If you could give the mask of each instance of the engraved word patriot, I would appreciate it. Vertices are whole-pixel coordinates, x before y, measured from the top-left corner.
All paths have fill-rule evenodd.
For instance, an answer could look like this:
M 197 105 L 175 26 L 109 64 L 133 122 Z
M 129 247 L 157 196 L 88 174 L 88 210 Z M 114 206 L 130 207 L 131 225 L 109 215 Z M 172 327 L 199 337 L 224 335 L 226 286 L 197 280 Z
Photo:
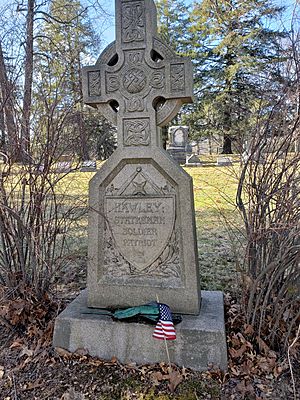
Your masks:
M 105 49 L 94 65 L 83 68 L 83 84 L 84 102 L 97 109 L 112 123 L 117 126 L 118 138 L 118 148 L 92 180 L 90 184 L 89 253 L 88 281 L 89 305 L 93 307 L 140 304 L 155 298 L 155 294 L 167 293 L 164 299 L 174 310 L 196 313 L 199 308 L 199 290 L 197 281 L 198 267 L 197 261 L 191 180 L 183 170 L 173 162 L 162 148 L 159 127 L 165 125 L 174 118 L 183 103 L 192 102 L 192 64 L 188 58 L 180 57 L 157 36 L 156 9 L 153 0 L 116 0 L 116 40 Z M 182 244 L 185 233 L 191 241 L 193 250 L 188 252 Z M 175 299 L 175 291 L 182 294 L 183 300 Z M 187 205 L 192 208 L 188 212 Z

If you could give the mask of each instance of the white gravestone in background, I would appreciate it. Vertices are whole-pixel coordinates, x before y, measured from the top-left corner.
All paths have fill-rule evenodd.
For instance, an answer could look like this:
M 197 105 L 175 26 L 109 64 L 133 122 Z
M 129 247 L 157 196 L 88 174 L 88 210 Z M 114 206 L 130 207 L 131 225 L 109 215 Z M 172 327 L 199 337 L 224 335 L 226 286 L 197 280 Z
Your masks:
M 185 164 L 186 160 L 187 154 L 191 153 L 192 149 L 188 142 L 189 126 L 171 126 L 168 131 L 169 140 L 167 146 L 167 151 L 174 159 L 178 164 Z

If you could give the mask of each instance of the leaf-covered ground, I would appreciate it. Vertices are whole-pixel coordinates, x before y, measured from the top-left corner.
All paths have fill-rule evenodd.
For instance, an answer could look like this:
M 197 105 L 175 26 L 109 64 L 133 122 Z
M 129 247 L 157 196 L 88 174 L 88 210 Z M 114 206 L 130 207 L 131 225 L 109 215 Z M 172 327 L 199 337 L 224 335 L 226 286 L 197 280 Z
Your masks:
M 84 349 L 79 349 L 74 355 L 63 349 L 51 347 L 53 320 L 59 305 L 53 304 L 51 315 L 46 315 L 44 306 L 33 305 L 28 301 L 18 305 L 15 318 L 26 318 L 30 322 L 22 335 L 2 325 L 0 331 L 0 398 L 4 400 L 28 399 L 75 400 L 91 399 L 96 400 L 121 400 L 130 399 L 159 400 L 176 399 L 181 400 L 204 399 L 247 399 L 251 400 L 272 399 L 299 399 L 300 390 L 296 396 L 291 379 L 290 368 L 286 358 L 280 358 L 262 341 L 253 341 L 253 329 L 244 323 L 242 309 L 230 295 L 225 295 L 226 306 L 227 336 L 229 352 L 229 367 L 226 373 L 213 368 L 201 373 L 172 365 L 171 369 L 164 363 L 153 365 L 121 365 L 115 357 L 107 361 L 90 357 Z M 293 350 L 293 367 L 296 390 L 299 390 L 299 362 L 297 362 L 298 345 Z

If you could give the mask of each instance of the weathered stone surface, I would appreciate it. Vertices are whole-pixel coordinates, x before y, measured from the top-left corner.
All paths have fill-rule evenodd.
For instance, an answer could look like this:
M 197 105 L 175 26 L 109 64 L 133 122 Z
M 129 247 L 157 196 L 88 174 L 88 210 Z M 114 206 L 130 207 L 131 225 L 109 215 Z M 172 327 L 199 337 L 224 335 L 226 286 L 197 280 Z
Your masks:
M 83 90 L 85 103 L 97 108 L 113 123 L 117 125 L 118 137 L 118 148 L 90 182 L 89 249 L 88 276 L 88 303 L 90 307 L 134 306 L 156 299 L 157 295 L 171 307 L 172 311 L 195 314 L 199 313 L 200 297 L 192 180 L 168 155 L 162 148 L 159 126 L 167 124 L 176 114 L 183 103 L 192 101 L 192 64 L 188 58 L 178 57 L 157 35 L 156 10 L 153 0 L 116 0 L 116 41 L 106 48 L 94 66 L 83 68 Z
M 116 41 L 106 48 L 94 66 L 83 68 L 83 91 L 85 103 L 97 108 L 118 128 L 118 148 L 91 180 L 89 197 L 90 201 L 88 249 L 88 272 L 87 289 L 56 318 L 53 345 L 73 351 L 84 347 L 91 354 L 108 360 L 115 356 L 122 362 L 152 363 L 166 361 L 164 342 L 152 339 L 153 327 L 145 324 L 115 322 L 106 315 L 99 315 L 99 308 L 111 308 L 135 306 L 154 301 L 159 297 L 160 302 L 168 304 L 173 312 L 184 314 L 182 323 L 177 326 L 177 339 L 169 344 L 172 362 L 202 371 L 211 363 L 227 369 L 227 357 L 222 292 L 202 292 L 201 310 L 192 179 L 162 148 L 160 131 L 157 127 L 166 125 L 176 114 L 183 103 L 192 101 L 192 64 L 188 58 L 178 57 L 156 34 L 156 10 L 153 0 L 116 0 Z M 174 145 L 179 151 L 186 146 L 184 132 L 174 138 Z
M 89 305 L 93 307 L 124 306 L 138 305 L 156 299 L 156 295 L 171 307 L 172 311 L 197 314 L 199 310 L 199 282 L 197 258 L 192 186 L 191 178 L 161 151 L 147 151 L 143 158 L 137 158 L 132 162 L 136 152 L 127 150 L 128 159 L 123 159 L 121 152 L 116 152 L 105 164 L 99 173 L 94 177 L 90 186 L 90 204 L 91 210 L 89 222 L 89 264 L 88 277 Z M 144 156 L 141 150 L 139 155 Z
M 120 322 L 113 321 L 109 316 L 97 315 L 97 311 L 87 307 L 87 295 L 85 290 L 79 297 L 70 304 L 56 320 L 53 343 L 54 347 L 60 347 L 73 352 L 80 348 L 88 349 L 91 355 L 110 360 L 114 356 L 123 363 L 136 362 L 140 364 L 167 361 L 164 342 L 152 338 L 153 326 L 144 324 Z M 221 292 L 214 292 L 202 291 L 202 303 L 200 315 L 196 316 L 183 315 L 183 321 L 176 326 L 177 340 L 168 342 L 171 361 L 176 364 L 197 370 L 206 370 L 209 364 L 219 366 L 222 370 L 227 370 L 227 352 L 224 319 L 223 296 Z

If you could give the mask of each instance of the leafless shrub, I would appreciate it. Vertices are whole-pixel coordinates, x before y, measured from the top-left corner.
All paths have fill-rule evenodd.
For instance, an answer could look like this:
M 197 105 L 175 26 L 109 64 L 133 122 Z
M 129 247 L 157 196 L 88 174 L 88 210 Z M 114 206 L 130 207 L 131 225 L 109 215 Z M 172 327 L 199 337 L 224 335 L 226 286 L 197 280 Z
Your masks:
M 56 276 L 56 272 L 66 263 L 66 240 L 71 227 L 86 210 L 85 204 L 80 197 L 75 197 L 70 194 L 64 184 L 62 179 L 71 171 L 77 167 L 76 158 L 69 155 L 71 160 L 69 167 L 62 163 L 64 168 L 60 169 L 58 163 L 66 149 L 60 144 L 63 136 L 63 144 L 67 146 L 63 132 L 67 114 L 57 110 L 58 106 L 56 102 L 46 105 L 43 113 L 41 113 L 34 141 L 26 164 L 15 164 L 8 159 L 6 163 L 0 164 L 0 283 L 6 287 L 13 288 L 14 297 L 24 294 L 24 287 L 30 287 L 37 298 L 43 296 L 48 290 Z
M 248 322 L 255 328 L 258 336 L 267 338 L 272 345 L 278 348 L 286 348 L 295 330 L 300 318 L 300 299 L 299 295 L 300 281 L 300 156 L 299 148 L 300 136 L 299 116 L 297 112 L 292 113 L 288 106 L 293 98 L 293 94 L 288 89 L 285 94 L 278 102 L 267 121 L 260 120 L 257 125 L 248 150 L 248 157 L 243 166 L 237 194 L 237 204 L 242 214 L 246 230 L 246 250 L 242 273 L 244 288 L 244 297 Z
M 274 103 L 268 117 L 263 113 L 257 119 L 257 123 L 251 138 L 242 169 L 237 195 L 237 204 L 240 210 L 245 224 L 246 238 L 246 249 L 242 272 L 245 306 L 248 323 L 252 325 L 257 336 L 267 340 L 275 349 L 287 351 L 296 336 L 300 320 L 300 155 L 300 50 L 299 7 L 295 4 L 291 25 L 287 32 L 284 45 L 286 53 L 285 61 L 279 65 L 283 79 L 284 89 L 274 97 Z M 292 348 L 297 353 L 298 344 Z

